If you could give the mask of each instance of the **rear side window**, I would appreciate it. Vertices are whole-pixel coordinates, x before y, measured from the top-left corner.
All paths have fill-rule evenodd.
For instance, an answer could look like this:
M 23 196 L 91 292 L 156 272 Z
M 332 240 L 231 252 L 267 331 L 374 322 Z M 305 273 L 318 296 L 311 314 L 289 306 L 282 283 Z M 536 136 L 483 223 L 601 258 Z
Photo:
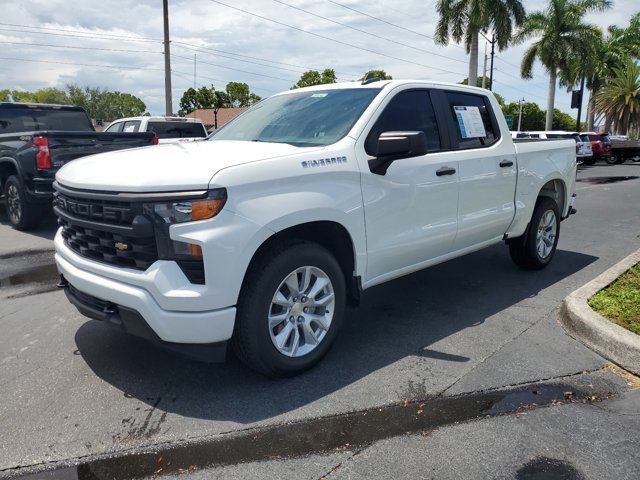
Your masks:
M 50 130 L 67 131 L 94 131 L 93 127 L 84 111 L 78 111 L 62 109 L 16 108 L 9 108 L 0 109 L 0 134 L 22 132 Z
M 365 142 L 365 150 L 369 155 L 376 156 L 378 138 L 381 133 L 392 131 L 425 131 L 429 151 L 436 151 L 441 148 L 440 139 L 436 118 L 429 92 L 424 90 L 411 90 L 398 93 L 388 104 L 370 131 Z
M 108 127 L 105 131 L 105 132 L 112 133 L 118 133 L 122 132 L 124 122 L 118 122 Z
M 453 92 L 445 92 L 454 124 L 460 149 L 476 148 L 490 145 L 499 139 L 499 132 L 488 100 L 485 96 Z
M 207 137 L 206 131 L 201 123 L 191 122 L 149 122 L 148 125 L 147 130 L 155 133 L 159 139 L 172 138 Z
M 133 133 L 138 132 L 140 127 L 141 123 L 138 119 L 134 121 L 129 121 L 123 122 L 122 130 L 120 130 L 124 133 Z

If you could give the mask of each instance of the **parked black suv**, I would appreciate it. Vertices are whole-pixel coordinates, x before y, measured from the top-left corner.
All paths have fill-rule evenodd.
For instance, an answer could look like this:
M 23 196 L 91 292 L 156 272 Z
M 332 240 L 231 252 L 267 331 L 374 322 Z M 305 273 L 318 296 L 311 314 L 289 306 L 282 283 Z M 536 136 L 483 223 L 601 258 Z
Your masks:
M 80 157 L 110 151 L 157 144 L 157 137 L 152 133 L 110 133 L 96 132 L 85 110 L 76 106 L 0 102 L 0 193 L 4 194 L 7 214 L 11 223 L 16 229 L 23 230 L 33 227 L 39 222 L 43 208 L 51 208 L 53 193 L 52 185 L 56 171 L 66 163 Z

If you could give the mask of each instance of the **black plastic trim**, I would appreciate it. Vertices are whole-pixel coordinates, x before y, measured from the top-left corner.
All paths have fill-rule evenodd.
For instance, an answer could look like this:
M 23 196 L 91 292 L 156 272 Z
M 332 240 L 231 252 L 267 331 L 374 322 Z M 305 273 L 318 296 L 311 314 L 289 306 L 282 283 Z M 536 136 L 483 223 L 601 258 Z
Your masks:
M 203 344 L 186 344 L 163 341 L 153 330 L 139 312 L 133 309 L 102 300 L 81 292 L 68 283 L 62 276 L 60 284 L 68 299 L 78 310 L 83 315 L 93 319 L 101 321 L 126 333 L 146 340 L 162 348 L 199 361 L 210 362 L 223 362 L 226 357 L 227 341 Z M 103 303 L 109 306 L 103 309 L 99 309 L 91 303 Z

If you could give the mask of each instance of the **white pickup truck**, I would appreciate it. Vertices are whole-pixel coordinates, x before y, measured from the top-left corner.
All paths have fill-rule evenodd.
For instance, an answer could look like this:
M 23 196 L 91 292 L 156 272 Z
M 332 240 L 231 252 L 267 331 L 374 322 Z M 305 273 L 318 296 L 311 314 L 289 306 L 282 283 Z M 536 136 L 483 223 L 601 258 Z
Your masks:
M 183 353 L 211 360 L 222 360 L 228 340 L 246 365 L 273 377 L 292 375 L 311 367 L 328 351 L 344 320 L 346 303 L 357 303 L 361 290 L 505 240 L 516 265 L 532 270 L 546 266 L 554 255 L 562 220 L 574 213 L 576 161 L 574 140 L 513 142 L 497 101 L 488 90 L 446 83 L 398 80 L 326 85 L 284 92 L 258 103 L 205 141 L 128 150 L 87 157 L 67 164 L 57 173 L 55 207 L 61 225 L 55 237 L 56 261 L 67 297 L 84 314 Z
M 158 143 L 171 143 L 186 142 L 202 140 L 209 135 L 204 124 L 199 120 L 190 118 L 162 116 L 157 117 L 143 116 L 117 119 L 110 123 L 104 131 L 108 133 L 120 133 L 153 132 L 158 138 Z

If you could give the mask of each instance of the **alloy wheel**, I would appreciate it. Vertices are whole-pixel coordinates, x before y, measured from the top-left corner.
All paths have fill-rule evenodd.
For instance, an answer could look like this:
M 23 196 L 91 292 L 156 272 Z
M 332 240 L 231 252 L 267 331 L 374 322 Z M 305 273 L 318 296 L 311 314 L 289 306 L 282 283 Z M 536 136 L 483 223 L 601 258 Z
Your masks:
M 333 286 L 327 274 L 319 268 L 311 266 L 305 266 L 296 269 L 285 277 L 274 294 L 268 311 L 268 326 L 272 342 L 276 349 L 282 354 L 289 357 L 301 357 L 311 352 L 322 342 L 330 328 L 333 317 L 335 304 L 335 298 Z

